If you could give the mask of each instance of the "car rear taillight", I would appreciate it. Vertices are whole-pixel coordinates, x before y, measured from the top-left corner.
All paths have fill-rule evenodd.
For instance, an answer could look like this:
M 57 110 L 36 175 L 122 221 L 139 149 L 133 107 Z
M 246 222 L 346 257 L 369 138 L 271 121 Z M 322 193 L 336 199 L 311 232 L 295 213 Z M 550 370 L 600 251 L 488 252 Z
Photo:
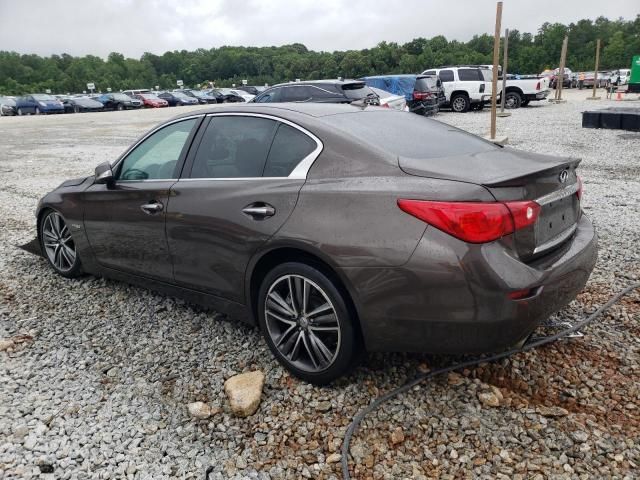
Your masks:
M 433 97 L 433 94 L 430 92 L 413 91 L 413 99 L 416 100 L 424 100 L 429 99 Z
M 539 90 L 541 89 L 541 83 L 538 81 L 536 85 L 536 88 L 534 89 Z
M 540 207 L 537 203 L 532 201 L 498 202 L 487 203 L 479 202 L 445 202 L 399 199 L 397 204 L 401 210 L 447 233 L 468 243 L 487 243 L 498 239 L 535 223 L 539 215 Z
M 581 179 L 579 176 L 575 176 L 577 177 L 578 189 L 576 193 L 578 198 L 578 200 L 580 200 L 582 199 L 583 189 L 583 184 Z

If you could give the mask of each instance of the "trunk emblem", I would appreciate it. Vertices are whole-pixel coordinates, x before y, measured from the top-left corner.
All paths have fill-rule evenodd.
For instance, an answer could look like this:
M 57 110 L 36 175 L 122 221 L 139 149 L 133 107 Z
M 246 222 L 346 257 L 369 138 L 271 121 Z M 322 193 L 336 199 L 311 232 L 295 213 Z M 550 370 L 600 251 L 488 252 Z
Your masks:
M 563 170 L 559 175 L 559 181 L 562 183 L 566 183 L 568 179 L 569 174 L 568 170 Z

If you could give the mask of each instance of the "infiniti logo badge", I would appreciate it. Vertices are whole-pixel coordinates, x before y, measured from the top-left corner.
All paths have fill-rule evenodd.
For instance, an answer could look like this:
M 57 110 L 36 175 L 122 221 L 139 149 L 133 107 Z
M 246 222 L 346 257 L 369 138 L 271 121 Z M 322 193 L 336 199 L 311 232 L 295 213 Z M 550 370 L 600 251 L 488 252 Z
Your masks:
M 568 170 L 563 170 L 559 175 L 559 179 L 561 183 L 566 183 L 568 179 L 569 174 Z

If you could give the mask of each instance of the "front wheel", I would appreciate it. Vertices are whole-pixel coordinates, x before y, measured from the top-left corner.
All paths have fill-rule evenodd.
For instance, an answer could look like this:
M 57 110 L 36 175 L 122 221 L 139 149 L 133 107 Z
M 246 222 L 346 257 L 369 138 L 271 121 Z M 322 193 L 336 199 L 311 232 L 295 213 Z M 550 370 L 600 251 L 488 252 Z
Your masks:
M 41 111 L 40 111 L 39 107 L 35 107 L 34 114 L 36 115 L 40 115 Z
M 123 111 L 124 109 L 124 105 L 120 103 L 120 104 L 117 105 L 116 109 L 119 111 Z
M 17 111 L 18 115 L 20 116 L 24 115 L 24 113 L 22 109 L 23 108 L 18 108 Z
M 61 214 L 54 210 L 50 210 L 45 214 L 40 224 L 40 242 L 42 251 L 49 263 L 58 274 L 68 278 L 74 278 L 82 274 L 81 262 L 68 226 Z
M 470 108 L 470 101 L 468 96 L 463 94 L 457 94 L 452 97 L 451 101 L 451 105 L 452 111 L 459 113 L 463 113 L 467 112 Z
M 326 384 L 347 373 L 357 362 L 361 348 L 354 317 L 349 308 L 345 296 L 330 276 L 313 266 L 296 262 L 288 262 L 278 266 L 268 273 L 262 283 L 258 297 L 258 308 L 259 322 L 267 344 L 280 363 L 296 376 L 305 381 L 319 385 Z

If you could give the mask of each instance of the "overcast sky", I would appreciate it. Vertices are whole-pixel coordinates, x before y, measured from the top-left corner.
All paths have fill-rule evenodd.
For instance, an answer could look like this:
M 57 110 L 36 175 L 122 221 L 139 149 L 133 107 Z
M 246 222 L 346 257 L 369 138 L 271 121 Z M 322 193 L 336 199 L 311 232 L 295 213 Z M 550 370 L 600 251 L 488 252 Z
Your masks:
M 311 49 L 328 51 L 368 48 L 384 40 L 403 43 L 417 37 L 430 37 L 441 34 L 450 39 L 467 40 L 477 33 L 493 33 L 496 4 L 493 0 L 252 0 L 0 0 L 0 49 L 44 55 L 67 53 L 74 55 L 94 54 L 105 57 L 113 50 L 137 58 L 146 51 L 158 54 L 171 50 L 210 48 L 225 45 L 262 46 L 302 43 Z M 584 18 L 594 19 L 601 15 L 633 19 L 640 11 L 640 0 L 608 0 L 601 2 L 590 0 L 504 0 L 503 27 L 534 33 L 543 22 L 571 23 Z

